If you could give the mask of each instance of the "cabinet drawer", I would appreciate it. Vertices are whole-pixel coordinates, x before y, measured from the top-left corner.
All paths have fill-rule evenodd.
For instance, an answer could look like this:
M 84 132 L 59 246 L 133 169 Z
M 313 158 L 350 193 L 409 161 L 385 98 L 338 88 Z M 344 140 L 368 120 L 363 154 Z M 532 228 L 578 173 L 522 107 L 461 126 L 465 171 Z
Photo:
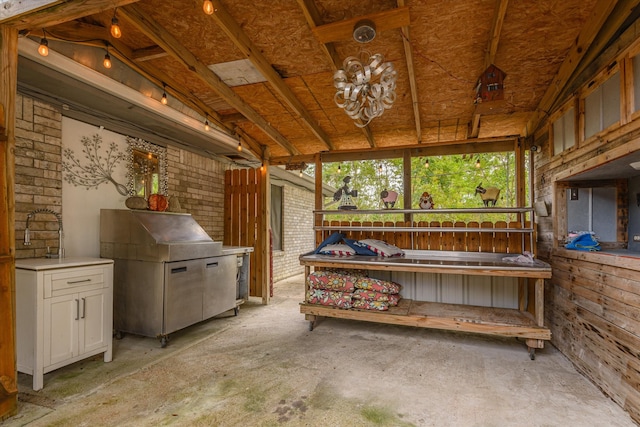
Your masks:
M 71 292 L 76 292 L 80 287 L 90 289 L 100 288 L 105 286 L 104 275 L 104 270 L 100 268 L 93 269 L 74 269 L 51 273 L 44 274 L 44 297 L 47 298 L 56 295 L 62 295 Z

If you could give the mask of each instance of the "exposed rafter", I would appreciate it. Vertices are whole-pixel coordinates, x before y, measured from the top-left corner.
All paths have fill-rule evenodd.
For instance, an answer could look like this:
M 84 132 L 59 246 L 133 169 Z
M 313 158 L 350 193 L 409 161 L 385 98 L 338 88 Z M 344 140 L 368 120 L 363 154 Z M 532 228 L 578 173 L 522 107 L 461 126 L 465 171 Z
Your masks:
M 219 94 L 227 102 L 251 121 L 290 154 L 300 154 L 299 150 L 295 147 L 250 106 L 245 102 L 212 71 L 195 57 L 186 47 L 181 44 L 170 34 L 135 5 L 130 5 L 120 9 L 118 14 L 128 20 L 155 43 L 171 55 Z
M 314 33 L 319 26 L 323 26 L 322 18 L 315 4 L 312 0 L 298 0 L 298 3 L 306 18 L 309 26 Z M 342 61 L 337 54 L 332 42 L 324 42 L 320 42 L 331 61 L 334 71 L 342 67 Z M 374 148 L 376 145 L 369 126 L 368 125 L 361 128 L 364 135 L 370 147 Z M 352 23 L 350 36 L 352 38 L 353 25 Z
M 559 69 L 556 75 L 547 89 L 531 118 L 521 133 L 524 136 L 528 136 L 534 132 L 544 118 L 549 112 L 549 110 L 566 85 L 588 50 L 590 46 L 605 23 L 618 2 L 617 0 L 598 0 L 582 30 L 574 42 Z
M 130 68 L 159 86 L 166 84 L 166 91 L 185 105 L 194 110 L 208 116 L 212 123 L 227 131 L 228 134 L 232 134 L 232 129 L 225 123 L 217 112 L 192 94 L 184 94 L 174 89 L 182 86 L 174 78 L 162 72 L 158 69 L 133 60 L 134 53 L 128 46 L 116 39 L 109 37 L 108 29 L 100 26 L 74 21 L 55 26 L 47 31 L 52 39 L 58 38 L 63 41 L 80 40 L 72 43 L 98 47 L 106 47 L 107 43 L 115 48 L 108 51 Z
M 101 12 L 137 2 L 139 0 L 69 0 L 62 2 L 57 2 L 53 5 L 45 7 L 35 12 L 10 18 L 4 20 L 0 20 L 0 24 L 4 24 L 9 25 L 19 30 L 48 27 L 70 21 L 90 15 L 96 14 Z
M 259 48 L 256 47 L 239 25 L 224 8 L 220 1 L 214 0 L 213 2 L 215 11 L 211 16 L 227 36 L 235 45 L 252 63 L 267 80 L 279 95 L 285 102 L 299 117 L 302 123 L 329 149 L 335 149 L 329 137 L 298 99 L 290 88 L 273 68 L 268 60 L 264 57 Z M 193 0 L 200 6 L 201 0 Z
M 416 130 L 417 142 L 422 143 L 422 134 L 419 107 L 419 103 L 417 85 L 415 74 L 413 57 L 413 53 L 411 45 L 411 40 L 410 36 L 409 25 L 404 25 L 401 29 L 403 36 L 403 42 L 406 59 L 411 95 Z M 398 0 L 397 2 L 399 9 L 405 6 L 404 0 Z
M 508 4 L 508 0 L 498 0 L 497 8 L 494 17 L 491 34 L 485 54 L 485 58 L 482 71 L 486 70 L 490 65 L 494 63 L 499 43 L 502 28 Z M 474 110 L 473 120 L 471 124 L 471 129 L 468 136 L 472 138 L 477 138 L 479 134 L 481 116 L 477 105 Z

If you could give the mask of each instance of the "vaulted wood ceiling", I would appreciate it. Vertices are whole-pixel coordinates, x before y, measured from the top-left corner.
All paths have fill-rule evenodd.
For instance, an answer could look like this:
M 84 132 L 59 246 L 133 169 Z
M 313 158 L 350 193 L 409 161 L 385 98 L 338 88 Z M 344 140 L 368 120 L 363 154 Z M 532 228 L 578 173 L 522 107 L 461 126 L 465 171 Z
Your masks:
M 23 35 L 39 40 L 44 27 L 48 39 L 109 48 L 109 53 L 175 97 L 226 133 L 236 136 L 259 157 L 266 153 L 275 159 L 302 159 L 321 151 L 374 150 L 381 148 L 470 142 L 485 143 L 508 137 L 531 135 L 557 103 L 560 95 L 590 60 L 598 54 L 633 13 L 638 1 L 589 0 L 485 0 L 463 1 L 441 0 L 233 0 L 213 1 L 215 11 L 211 16 L 203 13 L 203 0 L 94 0 L 50 2 L 40 10 L 2 19 L 0 23 L 17 27 Z M 362 50 L 380 54 L 393 63 L 398 75 L 396 100 L 393 107 L 361 129 L 334 103 L 333 74 L 347 56 L 357 56 Z M 475 104 L 476 86 L 480 74 L 492 63 L 506 73 L 504 101 Z M 213 65 L 248 59 L 261 74 L 263 82 L 232 85 L 212 70 Z M 352 35 L 355 22 L 365 18 L 371 19 L 377 26 L 376 38 L 365 44 L 356 42 Z M 118 40 L 110 36 L 109 27 L 115 13 L 124 34 Z

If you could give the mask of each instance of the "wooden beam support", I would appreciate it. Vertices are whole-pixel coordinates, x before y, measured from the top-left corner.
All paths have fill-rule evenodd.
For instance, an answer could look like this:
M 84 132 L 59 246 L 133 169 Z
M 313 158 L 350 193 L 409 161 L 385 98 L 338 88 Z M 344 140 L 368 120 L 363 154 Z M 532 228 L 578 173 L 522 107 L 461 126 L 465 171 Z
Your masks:
M 105 47 L 109 45 L 115 48 L 109 50 L 109 54 L 117 58 L 134 71 L 151 81 L 159 87 L 166 85 L 166 91 L 188 107 L 207 116 L 210 122 L 229 134 L 233 135 L 232 128 L 225 123 L 217 112 L 192 94 L 184 94 L 177 89 L 183 86 L 172 77 L 160 71 L 155 67 L 133 60 L 135 53 L 125 44 L 116 39 L 110 37 L 108 28 L 76 21 L 56 25 L 46 30 L 50 39 L 58 39 L 64 42 L 71 40 L 81 40 L 73 43 L 97 47 Z
M 189 70 L 214 90 L 232 106 L 250 120 L 277 144 L 293 155 L 301 154 L 299 150 L 294 146 L 250 106 L 244 101 L 213 72 L 185 47 L 179 43 L 176 39 L 138 7 L 134 5 L 129 5 L 119 10 L 119 15 L 130 21 L 134 25 L 155 43 L 184 65 Z
M 354 18 L 342 20 L 337 22 L 316 27 L 312 29 L 315 36 L 321 43 L 327 43 L 347 40 L 353 38 L 353 32 L 355 24 L 364 19 L 366 19 L 374 22 L 378 33 L 388 30 L 411 25 L 410 24 L 409 6 L 405 6 L 390 10 L 366 15 Z
M 559 69 L 556 75 L 547 89 L 534 113 L 521 132 L 521 135 L 526 136 L 533 134 L 542 121 L 549 112 L 550 108 L 561 93 L 588 50 L 594 40 L 604 25 L 619 0 L 598 0 L 582 30 L 574 42 Z
M 409 26 L 410 25 L 406 25 L 401 28 L 403 43 L 406 59 L 411 95 L 414 117 L 416 132 L 416 137 L 417 143 L 422 143 L 422 135 L 419 108 L 419 102 L 416 77 L 415 78 L 415 73 Z M 399 9 L 405 6 L 404 0 L 398 0 L 397 2 Z
M 0 421 L 15 414 L 17 410 L 17 394 L 16 338 L 15 263 L 15 153 L 15 111 L 17 87 L 18 31 L 12 28 L 0 25 L 0 96 Z
M 32 13 L 23 14 L 6 19 L 0 20 L 0 24 L 5 24 L 20 30 L 32 28 L 43 28 L 74 20 L 105 11 L 110 10 L 137 2 L 138 0 L 68 0 L 63 2 L 58 1 L 54 4 L 49 6 L 43 7 Z
M 508 4 L 508 0 L 497 0 L 497 6 L 493 22 L 491 35 L 489 39 L 485 54 L 485 59 L 482 72 L 484 72 L 488 67 L 494 63 L 499 43 L 502 28 Z M 469 137 L 474 138 L 478 137 L 480 128 L 481 116 L 478 105 L 476 105 L 469 133 Z
M 321 15 L 316 6 L 314 0 L 297 0 L 298 3 L 304 14 L 308 24 L 312 31 L 318 26 L 322 25 L 323 21 Z M 342 61 L 338 55 L 333 44 L 331 43 L 321 43 L 321 47 L 325 52 L 328 58 L 330 58 L 332 67 L 333 67 L 334 71 L 341 67 Z
M 270 261 L 271 257 L 271 243 L 270 234 L 271 220 L 270 222 L 271 210 L 270 205 L 271 199 L 269 165 L 269 161 L 270 153 L 268 147 L 265 147 L 262 154 L 263 164 L 259 171 L 261 175 L 259 193 L 260 218 L 258 220 L 258 239 L 256 249 L 261 252 L 260 263 L 257 267 L 258 271 L 258 275 L 261 279 L 262 303 L 266 305 L 270 302 L 271 292 L 271 265 Z
M 313 31 L 323 24 L 322 17 L 313 0 L 297 0 L 299 5 L 303 12 L 312 31 Z M 342 68 L 343 62 L 336 53 L 335 48 L 332 42 L 326 42 L 324 43 L 320 42 L 331 61 L 333 69 L 337 70 Z M 374 148 L 376 146 L 374 138 L 368 125 L 361 129 L 370 147 Z
M 323 130 L 297 97 L 272 66 L 270 62 L 264 57 L 260 50 L 249 38 L 239 25 L 226 10 L 219 0 L 213 1 L 215 11 L 211 16 L 226 35 L 268 81 L 276 92 L 300 119 L 303 124 L 329 149 L 335 149 L 327 133 Z M 193 0 L 200 6 L 201 0 Z
M 508 138 L 498 138 L 470 139 L 432 144 L 417 144 L 398 147 L 382 147 L 365 150 L 361 149 L 324 152 L 320 153 L 323 162 L 337 162 L 361 160 L 377 160 L 393 158 L 403 158 L 405 150 L 409 150 L 411 157 L 466 154 L 514 151 L 515 136 Z M 314 158 L 313 154 L 305 155 L 274 157 L 270 159 L 271 165 L 284 165 L 291 162 L 299 162 L 312 163 Z

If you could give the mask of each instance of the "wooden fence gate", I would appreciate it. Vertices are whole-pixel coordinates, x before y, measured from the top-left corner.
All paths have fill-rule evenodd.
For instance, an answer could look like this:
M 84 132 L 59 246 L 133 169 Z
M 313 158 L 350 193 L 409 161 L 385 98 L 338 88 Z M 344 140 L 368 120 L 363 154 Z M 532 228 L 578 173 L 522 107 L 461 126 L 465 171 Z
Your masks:
M 261 241 L 260 234 L 262 229 L 261 224 L 262 219 L 260 214 L 263 210 L 260 193 L 262 186 L 262 175 L 258 169 L 235 169 L 226 171 L 225 176 L 224 230 L 223 244 L 231 246 L 245 246 L 254 248 L 250 255 L 249 294 L 252 296 L 263 297 L 261 284 L 267 279 L 262 268 L 264 251 L 258 250 L 257 243 Z

